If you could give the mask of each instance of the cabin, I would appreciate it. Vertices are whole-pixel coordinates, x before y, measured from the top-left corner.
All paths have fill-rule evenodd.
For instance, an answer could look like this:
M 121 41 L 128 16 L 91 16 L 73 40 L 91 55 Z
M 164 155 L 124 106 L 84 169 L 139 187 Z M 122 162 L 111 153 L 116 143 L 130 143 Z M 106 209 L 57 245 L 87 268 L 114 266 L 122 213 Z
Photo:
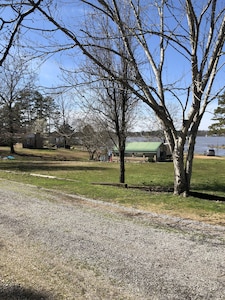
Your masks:
M 43 137 L 39 134 L 41 133 L 31 133 L 29 134 L 28 134 L 24 137 L 23 142 L 23 148 L 38 149 L 42 149 L 43 147 Z
M 125 153 L 125 160 L 128 161 L 156 161 L 154 162 L 161 161 L 165 161 L 171 158 L 171 153 L 170 153 L 168 145 L 162 142 L 131 142 L 126 144 Z M 118 160 L 119 158 L 119 153 L 117 148 L 115 148 L 113 152 L 113 160 Z

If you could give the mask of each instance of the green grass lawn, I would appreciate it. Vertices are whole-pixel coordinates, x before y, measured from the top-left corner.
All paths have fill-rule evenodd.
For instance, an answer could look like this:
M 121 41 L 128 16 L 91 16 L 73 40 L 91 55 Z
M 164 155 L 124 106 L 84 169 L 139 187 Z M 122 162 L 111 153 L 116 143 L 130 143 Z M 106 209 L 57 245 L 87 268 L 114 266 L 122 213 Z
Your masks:
M 100 183 L 118 183 L 119 179 L 119 163 L 95 162 L 88 161 L 88 155 L 85 151 L 60 149 L 54 150 L 37 150 L 19 149 L 19 155 L 15 155 L 15 160 L 0 159 L 0 178 L 23 182 L 43 187 L 103 200 L 150 211 L 195 219 L 217 224 L 225 224 L 225 202 L 221 201 L 211 201 L 194 197 L 190 197 L 186 198 L 175 196 L 172 193 L 152 192 L 131 188 L 124 188 L 116 186 L 106 185 Z M 218 196 L 225 197 L 225 189 L 224 185 L 225 177 L 225 159 L 211 158 L 195 158 L 194 161 L 192 181 L 191 186 L 193 191 L 207 193 Z M 126 163 L 126 182 L 129 187 L 133 185 L 144 186 L 154 186 L 173 187 L 173 163 L 165 162 L 167 163 Z M 37 174 L 55 176 L 56 178 L 35 177 L 29 174 Z M 7 155 L 7 149 L 0 147 L 0 156 Z

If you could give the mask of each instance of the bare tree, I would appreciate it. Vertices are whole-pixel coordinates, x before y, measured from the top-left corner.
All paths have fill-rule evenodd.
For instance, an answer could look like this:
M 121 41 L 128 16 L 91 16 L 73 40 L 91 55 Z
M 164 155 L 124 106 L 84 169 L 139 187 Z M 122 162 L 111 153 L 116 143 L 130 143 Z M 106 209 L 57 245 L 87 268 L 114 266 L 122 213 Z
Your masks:
M 95 84 L 88 87 L 92 86 L 91 91 L 91 96 L 83 98 L 86 100 L 84 105 L 87 106 L 92 115 L 95 115 L 95 117 L 98 121 L 99 128 L 104 128 L 105 133 L 108 133 L 108 137 L 113 141 L 114 146 L 118 147 L 119 154 L 120 158 L 120 172 L 119 181 L 124 184 L 125 180 L 125 148 L 127 136 L 132 122 L 133 118 L 135 118 L 135 110 L 136 100 L 128 90 L 124 86 L 117 82 L 113 81 L 102 80 Z M 112 151 L 112 148 L 107 150 Z
M 120 172 L 119 181 L 124 184 L 125 180 L 125 148 L 128 131 L 133 125 L 135 117 L 137 102 L 137 98 L 130 90 L 127 86 L 127 81 L 131 80 L 133 70 L 128 61 L 128 57 L 126 49 L 119 39 L 111 39 L 108 37 L 118 35 L 115 28 L 111 27 L 104 15 L 97 11 L 95 15 L 92 12 L 85 29 L 89 34 L 88 42 L 96 43 L 98 39 L 98 47 L 92 48 L 91 46 L 89 51 L 110 70 L 110 68 L 123 80 L 117 81 L 109 77 L 107 72 L 88 59 L 82 68 L 83 80 L 90 91 L 90 95 L 85 91 L 83 91 L 88 109 L 93 113 L 97 114 L 98 122 L 104 124 L 103 126 L 114 143 L 118 148 L 120 160 Z M 113 49 L 118 53 L 113 53 L 107 49 Z M 103 36 L 99 40 L 99 32 Z
M 220 87 L 215 85 L 217 76 L 223 65 L 223 60 L 225 36 L 225 6 L 220 0 L 158 0 L 154 1 L 126 0 L 81 0 L 80 2 L 87 5 L 88 10 L 97 11 L 107 19 L 111 26 L 117 28 L 115 36 L 107 36 L 111 39 L 119 40 L 127 51 L 126 59 L 133 70 L 132 77 L 125 80 L 112 68 L 104 64 L 94 53 L 93 48 L 106 50 L 98 43 L 99 39 L 106 38 L 100 31 L 95 43 L 88 31 L 81 31 L 78 37 L 77 31 L 66 24 L 66 19 L 62 23 L 63 18 L 53 16 L 49 7 L 42 8 L 38 7 L 39 11 L 77 47 L 100 68 L 106 72 L 108 77 L 126 87 L 141 100 L 153 109 L 162 124 L 164 132 L 173 154 L 174 172 L 174 194 L 188 195 L 190 188 L 195 141 L 200 123 L 208 105 L 221 91 Z M 169 101 L 178 102 L 182 119 L 181 125 L 178 129 L 168 108 Z M 106 49 L 115 55 L 122 56 L 115 48 Z M 188 136 L 188 143 L 187 154 L 184 160 L 184 146 Z M 136 51 L 133 51 L 133 43 L 135 39 Z
M 58 135 L 59 135 L 61 141 L 62 138 L 64 148 L 69 148 L 71 144 L 71 140 L 74 135 L 75 131 L 75 128 L 72 123 L 73 123 L 74 119 L 73 114 L 74 116 L 74 108 L 68 96 L 69 95 L 64 95 L 60 93 L 56 99 L 57 109 L 56 113 L 52 117 L 54 122 L 54 126 Z
M 79 141 L 87 150 L 89 154 L 89 159 L 92 160 L 101 160 L 105 161 L 108 160 L 108 150 L 113 148 L 112 147 L 112 142 L 110 138 L 109 137 L 109 133 L 107 129 L 107 125 L 103 127 L 103 123 L 93 114 L 93 110 L 89 113 L 85 114 L 77 120 L 78 128 Z

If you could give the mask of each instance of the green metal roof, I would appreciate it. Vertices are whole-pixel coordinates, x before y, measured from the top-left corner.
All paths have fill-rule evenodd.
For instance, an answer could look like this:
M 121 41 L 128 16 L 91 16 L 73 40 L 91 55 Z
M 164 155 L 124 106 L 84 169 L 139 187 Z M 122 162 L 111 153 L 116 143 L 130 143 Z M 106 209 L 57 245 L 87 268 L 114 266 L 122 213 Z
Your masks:
M 156 153 L 159 148 L 163 143 L 161 142 L 130 142 L 126 144 L 126 148 L 125 152 L 134 152 L 151 153 Z M 118 151 L 118 147 L 115 146 L 114 149 L 114 151 Z
M 125 152 L 141 152 L 145 153 L 150 152 L 157 152 L 158 148 L 161 146 L 162 142 L 131 142 L 126 144 L 126 148 Z

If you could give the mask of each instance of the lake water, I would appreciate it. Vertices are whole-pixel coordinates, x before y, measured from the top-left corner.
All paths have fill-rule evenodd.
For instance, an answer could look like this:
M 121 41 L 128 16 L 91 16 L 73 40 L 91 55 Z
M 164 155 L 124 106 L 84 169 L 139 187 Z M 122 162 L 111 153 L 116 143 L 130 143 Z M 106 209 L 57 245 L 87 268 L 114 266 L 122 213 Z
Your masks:
M 195 149 L 195 153 L 198 154 L 203 154 L 210 148 L 214 149 L 215 151 L 216 156 L 225 156 L 225 149 L 220 149 L 219 146 L 221 146 L 225 145 L 225 135 L 224 137 L 210 136 L 198 136 L 196 140 Z M 127 139 L 128 142 L 132 142 L 137 141 L 141 142 L 146 141 L 157 141 L 157 138 L 153 138 L 137 137 L 132 137 Z
M 221 146 L 225 145 L 225 137 L 209 136 L 198 136 L 196 140 L 195 149 L 195 153 L 198 154 L 204 154 L 205 151 L 210 148 L 215 150 L 215 154 L 218 156 L 225 156 L 225 149 L 220 149 L 219 146 Z

